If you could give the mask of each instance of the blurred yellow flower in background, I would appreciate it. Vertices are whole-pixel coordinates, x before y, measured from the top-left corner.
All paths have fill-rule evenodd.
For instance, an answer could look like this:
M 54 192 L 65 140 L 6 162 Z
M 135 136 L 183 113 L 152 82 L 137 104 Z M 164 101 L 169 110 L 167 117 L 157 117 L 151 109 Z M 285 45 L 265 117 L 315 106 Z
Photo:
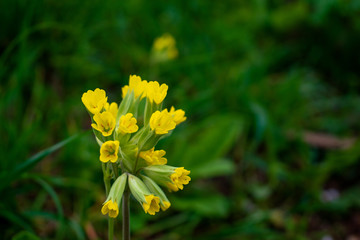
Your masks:
M 170 34 L 166 33 L 161 36 L 155 39 L 153 44 L 152 53 L 152 59 L 156 62 L 161 62 L 170 60 L 175 59 L 178 55 L 178 50 L 176 47 L 176 41 L 174 37 Z

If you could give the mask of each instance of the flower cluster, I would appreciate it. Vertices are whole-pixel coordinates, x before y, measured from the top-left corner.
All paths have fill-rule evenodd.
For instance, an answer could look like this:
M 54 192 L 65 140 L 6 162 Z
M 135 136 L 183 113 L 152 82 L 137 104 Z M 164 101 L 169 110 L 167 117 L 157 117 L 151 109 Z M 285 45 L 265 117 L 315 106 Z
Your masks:
M 169 135 L 176 126 L 186 120 L 184 110 L 172 108 L 168 109 L 162 109 L 162 103 L 167 94 L 168 86 L 154 81 L 146 81 L 135 75 L 130 75 L 129 84 L 122 88 L 123 99 L 119 105 L 115 102 L 109 103 L 105 91 L 100 89 L 90 90 L 83 94 L 82 101 L 91 116 L 94 133 L 100 148 L 99 160 L 103 163 L 104 178 L 114 179 L 101 211 L 104 215 L 108 214 L 112 218 L 117 218 L 119 211 L 119 206 L 124 192 L 127 188 L 142 207 L 145 213 L 152 215 L 161 210 L 165 211 L 171 204 L 160 186 L 172 191 L 182 190 L 185 185 L 191 180 L 189 176 L 190 172 L 182 167 L 176 167 L 168 166 L 164 150 L 155 148 L 159 140 Z

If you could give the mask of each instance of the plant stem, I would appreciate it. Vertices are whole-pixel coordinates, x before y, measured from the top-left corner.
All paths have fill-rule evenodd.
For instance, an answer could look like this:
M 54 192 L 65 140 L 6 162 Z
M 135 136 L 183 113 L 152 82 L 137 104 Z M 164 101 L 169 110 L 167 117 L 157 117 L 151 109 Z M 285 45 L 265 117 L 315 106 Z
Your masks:
M 123 236 L 122 240 L 130 240 L 130 217 L 129 202 L 130 194 L 129 190 L 126 190 L 124 193 L 123 197 L 122 206 L 122 236 Z
M 115 219 L 108 217 L 108 238 L 109 240 L 113 240 L 114 230 L 114 220 Z
M 109 165 L 107 168 L 105 163 L 102 163 L 102 167 L 104 179 L 104 182 L 105 186 L 106 196 L 108 196 L 110 189 L 111 186 L 110 185 L 111 183 L 110 182 L 111 178 L 109 174 Z M 112 218 L 108 217 L 108 238 L 109 240 L 113 240 L 114 224 L 114 222 Z

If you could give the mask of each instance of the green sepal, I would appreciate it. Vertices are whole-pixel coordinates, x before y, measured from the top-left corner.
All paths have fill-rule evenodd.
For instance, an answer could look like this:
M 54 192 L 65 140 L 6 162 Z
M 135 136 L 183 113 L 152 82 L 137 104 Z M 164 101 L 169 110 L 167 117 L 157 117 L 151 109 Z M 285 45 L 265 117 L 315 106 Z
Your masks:
M 131 134 L 128 133 L 126 134 L 117 133 L 116 136 L 116 141 L 117 139 L 120 143 L 120 147 L 122 148 L 126 146 L 129 141 Z
M 137 152 L 137 145 L 133 144 L 128 144 L 120 148 L 120 152 L 122 159 L 123 164 L 125 168 L 126 168 L 131 172 L 135 171 L 134 170 Z
M 154 111 L 154 103 L 152 103 L 146 98 L 145 112 L 144 115 L 144 126 L 147 126 L 149 123 L 150 118 Z
M 151 130 L 149 125 L 148 125 L 144 127 L 130 140 L 133 143 L 137 143 L 140 152 L 141 151 L 146 151 L 154 147 L 157 143 L 161 137 L 161 135 L 156 135 L 154 131 Z
M 145 126 L 143 127 L 134 134 L 130 141 L 131 143 L 136 144 L 139 142 L 139 139 L 145 137 L 147 135 L 150 128 Z
M 175 171 L 176 167 L 174 167 L 166 165 L 153 165 L 143 168 L 144 173 L 158 184 L 163 186 L 167 186 L 166 183 L 172 183 L 170 177 Z
M 95 138 L 100 147 L 102 146 L 103 142 L 100 140 L 99 139 L 96 135 Z
M 148 138 L 144 139 L 144 142 L 139 142 L 142 144 L 141 147 L 141 151 L 146 151 L 152 148 L 157 144 L 161 137 L 161 135 L 156 135 L 154 131 L 151 131 L 147 137 Z
M 163 201 L 169 202 L 169 201 L 162 189 L 150 178 L 146 176 L 142 175 L 141 176 L 141 177 L 143 181 L 149 190 L 155 195 L 159 197 L 163 205 L 164 205 Z
M 128 91 L 128 92 L 125 97 L 121 102 L 119 105 L 119 106 L 116 119 L 116 124 L 115 131 L 117 131 L 119 125 L 119 121 L 121 116 L 127 114 L 130 108 L 133 104 L 135 100 L 134 95 L 134 91 Z
M 129 174 L 129 187 L 132 194 L 137 201 L 141 204 L 145 202 L 146 202 L 145 195 L 149 195 L 151 194 L 149 190 L 146 186 L 142 181 L 142 180 L 135 176 L 131 174 Z
M 146 151 L 154 147 L 160 139 L 161 135 L 156 135 L 155 132 L 150 130 L 150 126 L 148 125 L 141 129 L 131 138 L 130 142 L 138 145 L 139 152 L 140 151 Z
M 112 185 L 108 196 L 105 202 L 106 202 L 111 199 L 114 201 L 116 201 L 119 206 L 123 195 L 124 190 L 126 185 L 127 179 L 127 173 L 124 173 L 116 179 L 116 180 Z

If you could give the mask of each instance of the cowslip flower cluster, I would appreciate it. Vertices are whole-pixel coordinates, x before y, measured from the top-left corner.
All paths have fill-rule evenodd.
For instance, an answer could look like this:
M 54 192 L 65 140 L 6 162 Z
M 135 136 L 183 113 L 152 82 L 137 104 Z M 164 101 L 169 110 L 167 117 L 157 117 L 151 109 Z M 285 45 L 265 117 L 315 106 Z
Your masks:
M 99 161 L 103 164 L 104 179 L 114 179 L 101 210 L 102 214 L 107 215 L 111 218 L 116 218 L 119 213 L 120 203 L 125 190 L 129 190 L 135 199 L 139 202 L 145 213 L 152 215 L 161 210 L 165 211 L 172 206 L 161 187 L 173 192 L 180 190 L 191 180 L 189 176 L 190 172 L 182 167 L 167 166 L 166 151 L 156 148 L 158 141 L 169 135 L 178 125 L 186 120 L 185 111 L 172 107 L 168 110 L 161 107 L 167 94 L 168 86 L 154 81 L 142 80 L 140 76 L 130 75 L 129 84 L 122 88 L 122 95 L 123 99 L 119 105 L 115 102 L 109 103 L 105 91 L 101 89 L 90 90 L 83 94 L 82 101 L 91 116 L 93 129 L 96 140 L 100 147 Z

